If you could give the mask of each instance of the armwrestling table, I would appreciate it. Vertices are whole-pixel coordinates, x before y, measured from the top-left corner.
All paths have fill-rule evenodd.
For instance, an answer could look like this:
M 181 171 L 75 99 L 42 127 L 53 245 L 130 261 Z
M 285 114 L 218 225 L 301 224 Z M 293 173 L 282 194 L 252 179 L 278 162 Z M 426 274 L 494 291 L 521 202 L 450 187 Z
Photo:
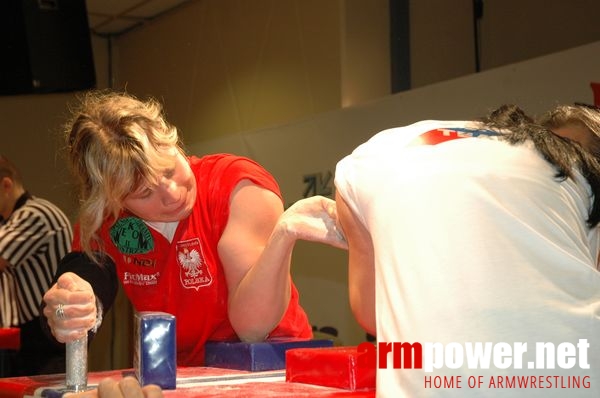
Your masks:
M 164 390 L 165 397 L 179 397 L 183 398 L 200 397 L 221 397 L 225 396 L 254 398 L 263 397 L 309 397 L 313 398 L 324 397 L 332 398 L 337 397 L 375 398 L 375 390 L 354 391 L 308 384 L 286 382 L 285 370 L 280 370 L 257 372 L 205 367 L 179 367 L 177 371 L 177 387 L 173 390 Z M 56 398 L 63 396 L 65 378 L 64 374 L 48 375 L 10 378 L 0 378 L 0 398 L 29 398 L 33 397 Z M 88 388 L 94 388 L 100 380 L 106 377 L 110 377 L 116 380 L 128 375 L 134 375 L 133 369 L 112 371 L 94 372 L 88 373 Z

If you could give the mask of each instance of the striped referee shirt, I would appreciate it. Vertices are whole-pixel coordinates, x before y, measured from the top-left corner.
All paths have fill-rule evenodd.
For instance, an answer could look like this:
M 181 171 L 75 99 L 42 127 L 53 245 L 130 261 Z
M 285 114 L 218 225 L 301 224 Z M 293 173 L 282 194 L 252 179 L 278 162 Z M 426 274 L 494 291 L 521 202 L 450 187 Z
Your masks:
M 13 299 L 16 303 L 18 315 L 18 324 L 22 324 L 33 319 L 39 315 L 39 307 L 44 294 L 49 288 L 57 268 L 58 261 L 71 250 L 72 230 L 69 220 L 61 210 L 49 201 L 30 195 L 26 192 L 17 201 L 13 212 L 0 228 L 0 256 L 10 264 L 5 271 L 11 276 L 14 284 L 13 289 Z M 0 299 L 6 299 L 5 294 L 0 294 Z

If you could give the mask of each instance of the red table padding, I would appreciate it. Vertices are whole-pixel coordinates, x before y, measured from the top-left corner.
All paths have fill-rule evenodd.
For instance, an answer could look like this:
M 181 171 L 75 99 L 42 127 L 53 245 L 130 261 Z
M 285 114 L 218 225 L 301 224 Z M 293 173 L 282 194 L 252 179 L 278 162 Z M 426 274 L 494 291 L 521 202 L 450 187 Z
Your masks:
M 11 350 L 19 350 L 20 346 L 20 328 L 0 328 L 0 349 Z
M 164 390 L 163 395 L 167 398 L 206 398 L 227 397 L 264 398 L 268 397 L 281 398 L 375 398 L 375 390 L 348 391 L 344 389 L 297 383 L 290 383 L 285 381 L 285 371 L 281 370 L 265 372 L 254 372 L 226 369 L 202 367 L 178 367 L 177 372 L 177 388 L 173 390 Z M 29 398 L 33 397 L 50 398 L 61 396 L 64 391 L 65 374 L 48 375 L 7 378 L 0 378 L 0 398 Z M 88 384 L 90 388 L 96 387 L 99 381 L 106 377 L 118 380 L 125 376 L 134 376 L 134 369 L 93 372 L 88 374 Z M 266 377 L 277 376 L 275 381 Z
M 374 366 L 365 366 L 363 361 L 359 361 L 359 355 L 365 355 L 364 351 L 359 353 L 356 347 L 334 347 L 330 348 L 302 348 L 287 350 L 286 355 L 286 381 L 291 382 L 311 384 L 345 389 L 354 391 L 359 390 L 374 390 L 376 382 L 376 370 Z

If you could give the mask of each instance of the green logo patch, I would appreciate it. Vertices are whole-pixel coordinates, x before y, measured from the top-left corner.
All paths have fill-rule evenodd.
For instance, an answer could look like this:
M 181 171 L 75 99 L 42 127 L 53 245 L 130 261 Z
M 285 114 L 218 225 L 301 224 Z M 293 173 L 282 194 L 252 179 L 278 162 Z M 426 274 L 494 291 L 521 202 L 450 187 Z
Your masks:
M 140 254 L 147 253 L 154 249 L 154 242 L 150 231 L 145 223 L 141 219 L 133 217 L 129 217 L 118 220 L 111 228 L 110 235 L 112 240 L 116 247 L 124 254 Z

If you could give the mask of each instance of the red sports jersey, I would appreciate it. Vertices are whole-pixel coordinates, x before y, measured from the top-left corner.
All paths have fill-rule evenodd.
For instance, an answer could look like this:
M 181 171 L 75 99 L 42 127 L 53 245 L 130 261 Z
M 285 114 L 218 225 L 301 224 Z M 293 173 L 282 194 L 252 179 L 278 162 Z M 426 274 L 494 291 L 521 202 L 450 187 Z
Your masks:
M 236 340 L 237 337 L 228 319 L 228 290 L 223 267 L 217 252 L 217 245 L 228 220 L 230 194 L 240 180 L 246 179 L 275 193 L 281 198 L 279 187 L 273 177 L 258 164 L 249 159 L 225 154 L 218 154 L 199 158 L 191 157 L 189 161 L 197 182 L 197 197 L 192 213 L 179 222 L 172 242 L 138 218 L 126 213 L 122 214 L 116 222 L 106 222 L 99 234 L 105 245 L 104 249 L 116 263 L 118 277 L 127 295 L 137 311 L 164 311 L 176 316 L 177 342 L 177 360 L 179 366 L 198 366 L 204 363 L 204 345 L 206 341 Z M 292 284 L 292 295 L 286 314 L 278 326 L 270 333 L 269 337 L 312 337 L 312 330 L 304 310 L 300 307 L 296 288 Z M 76 234 L 73 250 L 80 250 L 78 233 Z

